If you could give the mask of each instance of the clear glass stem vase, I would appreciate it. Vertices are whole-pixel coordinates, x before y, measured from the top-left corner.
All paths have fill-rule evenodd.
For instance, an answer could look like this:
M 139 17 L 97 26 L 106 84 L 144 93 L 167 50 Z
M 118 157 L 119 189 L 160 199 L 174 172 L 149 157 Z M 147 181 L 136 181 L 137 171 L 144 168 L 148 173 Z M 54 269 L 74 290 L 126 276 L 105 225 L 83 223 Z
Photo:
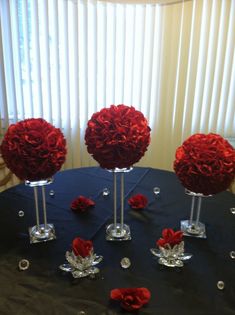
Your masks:
M 115 168 L 113 171 L 112 169 L 113 177 L 113 223 L 108 225 L 106 229 L 106 240 L 116 241 L 120 241 L 131 240 L 131 236 L 130 227 L 126 224 L 124 222 L 124 200 L 125 192 L 124 181 L 124 177 L 125 173 L 129 172 L 133 169 L 131 166 L 130 168 L 126 168 L 122 169 Z M 120 175 L 120 214 L 118 217 L 117 200 L 117 177 L 119 173 Z
M 51 178 L 49 179 L 37 181 L 27 181 L 26 180 L 25 185 L 33 188 L 34 190 L 35 213 L 36 219 L 36 225 L 29 228 L 29 232 L 30 242 L 31 243 L 45 242 L 51 240 L 56 239 L 55 229 L 53 224 L 47 222 L 46 196 L 45 195 L 45 186 L 48 185 L 54 181 Z M 39 197 L 38 199 L 39 192 L 39 188 L 41 188 L 42 201 L 43 217 L 43 223 L 40 224 Z
M 200 193 L 195 193 L 190 191 L 186 189 L 185 192 L 187 195 L 191 196 L 191 205 L 190 216 L 189 220 L 185 220 L 181 221 L 181 231 L 183 231 L 184 235 L 194 237 L 202 238 L 206 238 L 206 231 L 205 224 L 199 221 L 200 219 L 202 200 L 202 198 L 206 197 L 210 197 L 211 195 L 206 196 Z

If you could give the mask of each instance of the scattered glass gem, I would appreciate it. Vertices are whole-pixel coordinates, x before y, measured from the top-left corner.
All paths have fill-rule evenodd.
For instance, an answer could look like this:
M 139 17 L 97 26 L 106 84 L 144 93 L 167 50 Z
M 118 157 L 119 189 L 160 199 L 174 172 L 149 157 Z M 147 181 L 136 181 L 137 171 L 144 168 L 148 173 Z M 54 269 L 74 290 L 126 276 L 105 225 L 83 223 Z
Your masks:
M 233 259 L 235 259 L 235 251 L 231 251 L 230 253 L 230 257 Z
M 24 215 L 24 211 L 20 210 L 18 213 L 19 218 L 20 217 L 23 217 Z
M 223 290 L 225 287 L 225 283 L 222 281 L 218 281 L 217 283 L 217 287 L 219 290 Z
M 157 196 L 159 193 L 160 195 L 160 188 L 158 187 L 154 187 L 153 189 L 153 193 Z
M 105 196 L 107 196 L 111 193 L 110 192 L 108 188 L 104 188 L 102 193 L 104 197 Z
M 23 271 L 28 269 L 29 267 L 29 261 L 25 259 L 21 259 L 23 260 L 20 260 L 18 264 L 19 270 Z
M 50 190 L 49 194 L 52 198 L 55 194 L 54 190 Z
M 131 262 L 129 258 L 125 257 L 123 258 L 122 258 L 120 263 L 122 268 L 125 269 L 129 268 L 131 266 Z
M 230 208 L 230 212 L 233 214 L 235 214 L 235 208 L 231 207 L 233 208 Z
M 77 315 L 86 315 L 86 312 L 84 311 L 79 311 Z

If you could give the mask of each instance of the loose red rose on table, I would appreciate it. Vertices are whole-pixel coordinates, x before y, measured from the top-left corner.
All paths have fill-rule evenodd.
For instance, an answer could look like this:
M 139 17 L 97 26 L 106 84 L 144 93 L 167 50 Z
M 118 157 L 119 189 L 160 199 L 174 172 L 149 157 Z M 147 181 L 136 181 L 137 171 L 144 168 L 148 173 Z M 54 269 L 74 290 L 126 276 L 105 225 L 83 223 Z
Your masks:
M 87 150 L 100 165 L 103 168 L 109 169 L 120 168 L 128 168 L 141 159 L 145 153 L 150 142 L 150 128 L 146 119 L 143 114 L 132 106 L 128 106 L 121 104 L 116 106 L 112 105 L 108 108 L 104 108 L 93 114 L 91 118 L 88 122 L 85 134 L 85 142 L 87 146 Z
M 131 207 L 131 208 L 136 209 L 143 209 L 147 206 L 148 202 L 147 196 L 146 198 L 145 196 L 141 194 L 137 194 L 135 195 L 130 198 L 129 198 L 128 202 Z
M 79 196 L 79 197 L 73 200 L 70 206 L 70 208 L 74 211 L 80 212 L 84 212 L 89 208 L 95 205 L 95 202 L 92 200 L 83 196 Z
M 84 240 L 79 237 L 78 237 L 74 239 L 72 243 L 72 250 L 75 256 L 80 256 L 84 258 L 90 255 L 90 254 L 93 249 L 93 245 L 92 241 L 88 240 Z
M 167 243 L 168 244 L 172 247 L 175 245 L 177 245 L 182 242 L 183 237 L 183 233 L 182 231 L 178 231 L 174 232 L 174 230 L 170 228 L 165 228 L 167 229 L 163 229 L 162 234 L 162 238 L 161 238 L 156 242 L 157 246 L 161 247 L 165 247 Z
M 148 303 L 151 297 L 151 295 L 150 291 L 146 288 L 119 288 L 111 290 L 110 297 L 111 299 L 119 301 L 122 308 L 128 311 L 134 311 L 138 310 L 144 305 Z
M 176 151 L 174 165 L 174 169 L 176 174 L 184 187 L 193 192 L 197 193 L 201 193 L 205 195 L 215 194 L 225 190 L 228 188 L 234 179 L 235 175 L 235 150 L 224 138 L 217 134 L 210 133 L 208 134 L 195 134 L 191 136 L 186 140 L 183 143 Z
M 15 124 L 10 125 L 3 139 L 0 149 L 3 158 L 7 166 L 19 179 L 24 180 L 36 181 L 49 178 L 57 172 L 65 161 L 66 152 L 66 141 L 60 129 L 55 127 L 43 119 L 41 118 L 29 118 L 31 119 L 26 119 Z

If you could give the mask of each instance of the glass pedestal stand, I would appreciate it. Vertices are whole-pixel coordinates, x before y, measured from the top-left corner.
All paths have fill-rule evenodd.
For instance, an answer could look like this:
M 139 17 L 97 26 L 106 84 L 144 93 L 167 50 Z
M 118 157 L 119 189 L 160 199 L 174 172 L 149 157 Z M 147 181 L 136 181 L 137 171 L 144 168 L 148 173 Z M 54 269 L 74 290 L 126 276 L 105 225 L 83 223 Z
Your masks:
M 107 226 L 106 231 L 106 240 L 113 241 L 122 241 L 131 240 L 131 234 L 130 229 L 128 225 L 124 224 L 124 174 L 131 171 L 133 168 L 132 167 L 128 168 L 122 168 L 124 169 L 114 168 L 116 169 L 109 171 L 113 173 L 113 194 L 114 208 L 113 219 L 113 223 Z M 119 173 L 121 178 L 120 191 L 120 198 L 121 203 L 120 212 L 120 217 L 118 220 L 117 211 L 117 174 Z
M 32 227 L 29 228 L 30 243 L 46 242 L 47 241 L 56 239 L 54 225 L 50 223 L 47 223 L 46 203 L 45 192 L 45 185 L 51 184 L 53 181 L 51 178 L 49 179 L 37 181 L 30 181 L 26 180 L 25 183 L 26 186 L 33 187 L 34 191 L 35 208 L 36 212 L 36 225 Z M 38 192 L 38 188 L 41 187 L 42 197 L 43 215 L 43 219 L 44 223 L 40 224 L 39 213 Z
M 210 195 L 207 196 L 200 193 L 195 193 L 185 189 L 185 193 L 190 196 L 192 197 L 191 206 L 190 219 L 188 220 L 181 221 L 181 231 L 183 231 L 183 234 L 187 236 L 195 237 L 200 238 L 206 238 L 206 231 L 205 224 L 199 221 L 200 217 L 201 209 L 202 198 L 208 197 L 212 196 Z

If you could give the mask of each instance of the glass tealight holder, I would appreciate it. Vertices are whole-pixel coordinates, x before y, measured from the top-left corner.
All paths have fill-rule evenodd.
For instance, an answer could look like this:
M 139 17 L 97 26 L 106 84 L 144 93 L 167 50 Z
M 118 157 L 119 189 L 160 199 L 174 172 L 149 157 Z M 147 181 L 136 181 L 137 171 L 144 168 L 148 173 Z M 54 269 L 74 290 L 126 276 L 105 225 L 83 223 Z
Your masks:
M 89 255 L 85 257 L 77 256 L 72 252 L 74 251 L 67 251 L 65 256 L 68 263 L 63 264 L 59 266 L 60 270 L 71 273 L 74 278 L 83 278 L 89 276 L 92 278 L 97 274 L 99 273 L 99 269 L 95 266 L 98 264 L 103 260 L 103 256 L 97 255 L 92 250 Z
M 158 261 L 159 264 L 169 267 L 183 267 L 184 265 L 184 261 L 189 260 L 192 256 L 192 254 L 186 253 L 184 253 L 184 241 L 179 242 L 181 243 L 175 245 L 172 247 L 168 244 L 167 243 L 165 247 L 153 248 L 149 249 L 153 255 L 159 258 Z

